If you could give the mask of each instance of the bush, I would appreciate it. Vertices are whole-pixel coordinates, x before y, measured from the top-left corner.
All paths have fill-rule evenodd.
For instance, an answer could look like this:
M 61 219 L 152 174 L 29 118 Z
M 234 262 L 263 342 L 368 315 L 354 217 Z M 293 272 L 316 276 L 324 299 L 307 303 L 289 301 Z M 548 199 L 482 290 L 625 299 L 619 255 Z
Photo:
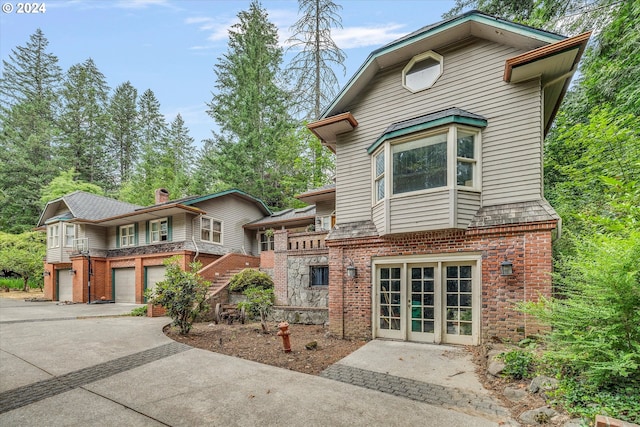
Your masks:
M 147 314 L 147 306 L 141 306 L 133 309 L 130 314 L 132 316 L 140 316 L 138 317 L 146 316 Z
M 531 352 L 526 350 L 517 349 L 501 354 L 498 356 L 505 362 L 505 367 L 502 372 L 505 376 L 518 380 L 523 379 L 530 378 L 534 367 L 535 355 Z
M 205 302 L 206 294 L 210 284 L 197 274 L 201 266 L 200 262 L 191 263 L 189 271 L 183 271 L 180 266 L 180 257 L 173 257 L 163 261 L 166 267 L 165 280 L 157 283 L 155 288 L 146 295 L 150 303 L 160 305 L 165 308 L 167 313 L 173 320 L 173 325 L 179 327 L 179 333 L 183 335 L 188 334 L 193 323 L 200 313 L 209 308 Z
M 267 332 L 267 327 L 266 323 L 267 317 L 274 303 L 274 293 L 273 288 L 263 288 L 251 286 L 245 289 L 243 293 L 247 298 L 247 301 L 239 303 L 237 307 L 243 307 L 248 310 L 259 315 L 261 320 L 261 325 L 263 332 Z
M 230 281 L 230 291 L 242 292 L 251 287 L 265 289 L 273 288 L 274 284 L 272 279 L 268 274 L 255 269 L 248 268 L 241 271 L 232 277 Z

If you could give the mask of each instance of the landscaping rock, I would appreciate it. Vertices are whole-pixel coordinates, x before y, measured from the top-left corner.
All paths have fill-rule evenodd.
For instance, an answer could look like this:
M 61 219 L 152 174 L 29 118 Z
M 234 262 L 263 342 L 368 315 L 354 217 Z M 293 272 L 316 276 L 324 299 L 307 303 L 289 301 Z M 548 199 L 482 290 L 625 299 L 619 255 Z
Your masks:
M 563 427 L 580 427 L 584 425 L 586 425 L 581 418 L 572 418 L 574 419 L 570 419 L 563 424 Z
M 502 372 L 506 366 L 502 361 L 494 360 L 489 363 L 487 370 L 491 375 L 495 376 L 499 376 Z
M 514 387 L 506 387 L 503 392 L 504 397 L 513 402 L 517 402 L 521 401 L 525 398 L 527 397 L 527 391 L 523 389 Z
M 538 376 L 532 380 L 529 386 L 529 391 L 533 393 L 544 392 L 556 389 L 558 382 L 556 379 L 550 377 L 544 376 Z
M 316 350 L 318 346 L 318 345 L 317 341 L 311 341 L 305 345 L 305 348 L 308 350 Z
M 537 425 L 548 424 L 554 416 L 558 415 L 558 412 L 553 409 L 549 407 L 545 406 L 527 411 L 521 414 L 519 418 L 523 423 L 531 425 Z

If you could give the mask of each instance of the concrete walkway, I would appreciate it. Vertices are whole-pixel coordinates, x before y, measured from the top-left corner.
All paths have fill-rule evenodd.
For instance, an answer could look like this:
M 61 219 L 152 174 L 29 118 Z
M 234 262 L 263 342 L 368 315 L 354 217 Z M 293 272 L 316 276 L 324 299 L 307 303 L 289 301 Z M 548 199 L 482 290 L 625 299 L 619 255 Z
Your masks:
M 120 304 L 59 306 L 54 303 L 34 303 L 0 299 L 0 426 L 123 426 L 219 426 L 343 426 L 495 426 L 504 420 L 494 411 L 478 411 L 476 407 L 456 407 L 438 399 L 458 399 L 453 395 L 442 397 L 456 389 L 476 397 L 484 395 L 482 391 L 458 389 L 456 374 L 436 393 L 437 399 L 419 397 L 421 384 L 439 385 L 423 376 L 417 380 L 404 375 L 398 368 L 385 372 L 372 366 L 362 367 L 381 354 L 393 357 L 391 351 L 401 352 L 403 361 L 421 363 L 410 354 L 422 354 L 417 347 L 403 353 L 402 344 L 373 341 L 328 370 L 320 377 L 307 375 L 193 348 L 172 341 L 162 334 L 162 326 L 169 321 L 165 318 L 116 317 L 131 311 L 134 306 Z M 345 382 L 345 369 L 361 373 L 374 383 L 411 384 L 410 390 L 393 392 L 365 384 L 357 386 Z M 330 372 L 337 370 L 335 382 Z

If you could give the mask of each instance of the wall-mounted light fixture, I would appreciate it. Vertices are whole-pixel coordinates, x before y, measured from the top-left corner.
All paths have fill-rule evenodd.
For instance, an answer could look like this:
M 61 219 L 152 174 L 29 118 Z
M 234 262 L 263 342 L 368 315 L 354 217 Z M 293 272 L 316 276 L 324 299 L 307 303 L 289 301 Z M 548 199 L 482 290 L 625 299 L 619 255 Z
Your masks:
M 49 275 L 51 274 L 50 271 L 46 270 L 43 273 L 43 277 L 51 276 Z
M 357 277 L 357 270 L 352 260 L 349 260 L 350 262 L 346 269 L 347 276 L 350 278 L 354 278 Z
M 69 272 L 69 274 L 73 276 L 74 275 L 76 274 L 76 270 L 74 269 L 70 269 Z
M 511 261 L 505 259 L 500 265 L 500 269 L 502 277 L 503 276 L 509 276 L 513 275 L 513 265 Z

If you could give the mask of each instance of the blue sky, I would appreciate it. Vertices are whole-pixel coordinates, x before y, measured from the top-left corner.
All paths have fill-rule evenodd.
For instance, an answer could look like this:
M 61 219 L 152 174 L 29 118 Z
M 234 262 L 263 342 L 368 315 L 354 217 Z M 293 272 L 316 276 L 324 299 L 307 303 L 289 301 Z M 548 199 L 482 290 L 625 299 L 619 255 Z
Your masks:
M 45 0 L 46 12 L 37 14 L 16 14 L 18 2 L 1 0 L 3 11 L 0 15 L 0 57 L 5 61 L 16 46 L 24 46 L 37 27 L 41 29 L 49 41 L 48 51 L 58 57 L 60 65 L 65 72 L 70 66 L 92 58 L 112 89 L 128 80 L 137 88 L 140 94 L 149 87 L 161 103 L 161 110 L 169 123 L 180 112 L 197 146 L 201 140 L 210 136 L 215 124 L 205 111 L 215 84 L 214 67 L 218 58 L 227 52 L 228 28 L 236 22 L 238 11 L 249 9 L 249 0 Z M 442 14 L 454 6 L 454 0 L 335 0 L 342 8 L 343 29 L 332 31 L 333 38 L 347 55 L 345 76 L 337 73 L 342 85 L 354 74 L 370 52 L 384 44 L 424 26 L 441 20 Z M 298 3 L 294 0 L 261 1 L 270 19 L 279 29 L 280 40 L 284 42 L 289 37 L 289 28 L 298 18 Z M 11 4 L 13 10 L 7 14 L 7 4 Z

